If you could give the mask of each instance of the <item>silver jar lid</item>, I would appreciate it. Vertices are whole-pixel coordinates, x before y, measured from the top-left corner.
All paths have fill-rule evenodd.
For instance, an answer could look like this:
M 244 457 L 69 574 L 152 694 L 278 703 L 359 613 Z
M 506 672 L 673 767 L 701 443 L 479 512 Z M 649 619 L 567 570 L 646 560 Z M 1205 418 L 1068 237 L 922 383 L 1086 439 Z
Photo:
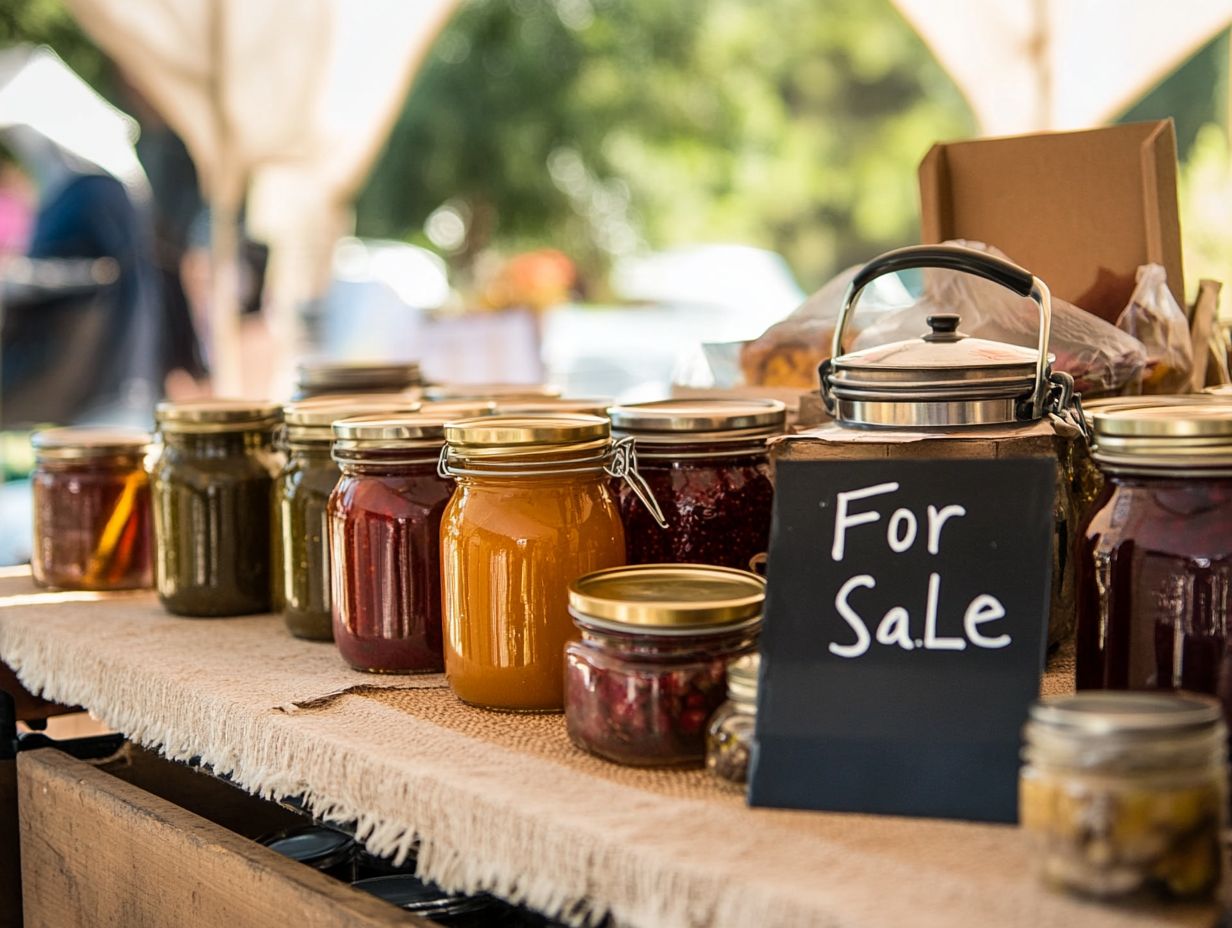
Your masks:
M 1222 402 L 1172 403 L 1169 397 L 1162 397 L 1160 402 L 1098 410 L 1091 418 L 1093 433 L 1092 457 L 1102 470 L 1112 473 L 1156 475 L 1171 477 L 1232 476 L 1232 403 Z
M 1035 703 L 1030 710 L 1030 719 L 1034 723 L 1081 736 L 1154 737 L 1165 734 L 1183 732 L 1196 732 L 1215 728 L 1222 723 L 1222 710 L 1218 701 L 1189 694 L 1164 692 L 1090 691 L 1067 696 L 1049 698 Z
M 639 447 L 658 444 L 717 443 L 741 442 L 747 444 L 750 439 L 764 439 L 783 432 L 786 427 L 786 406 L 777 400 L 714 398 L 676 399 L 614 406 L 608 411 L 614 434 L 635 436 Z

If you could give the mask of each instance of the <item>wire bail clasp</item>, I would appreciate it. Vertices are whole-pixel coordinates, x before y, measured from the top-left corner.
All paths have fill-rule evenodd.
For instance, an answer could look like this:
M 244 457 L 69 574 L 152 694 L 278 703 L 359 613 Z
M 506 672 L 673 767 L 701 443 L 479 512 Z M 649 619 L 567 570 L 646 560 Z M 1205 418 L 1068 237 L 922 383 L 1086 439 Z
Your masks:
M 651 489 L 637 469 L 636 451 L 633 437 L 627 436 L 615 440 L 612 445 L 609 460 L 604 466 L 605 472 L 612 477 L 624 480 L 630 487 L 635 495 L 656 521 L 660 528 L 668 528 L 668 523 Z

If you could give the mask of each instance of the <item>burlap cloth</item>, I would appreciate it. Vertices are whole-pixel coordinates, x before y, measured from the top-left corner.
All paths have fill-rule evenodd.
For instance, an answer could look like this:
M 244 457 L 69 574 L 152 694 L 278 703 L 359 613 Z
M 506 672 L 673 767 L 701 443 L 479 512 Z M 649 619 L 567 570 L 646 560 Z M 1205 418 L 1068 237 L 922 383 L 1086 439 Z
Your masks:
M 35 593 L 25 578 L 0 579 L 0 658 L 14 667 L 27 687 L 57 701 L 82 705 L 134 739 L 180 760 L 196 756 L 260 795 L 302 795 L 317 814 L 357 823 L 359 834 L 375 853 L 403 853 L 419 838 L 421 872 L 454 888 L 490 890 L 549 912 L 574 911 L 585 900 L 592 913 L 612 912 L 619 924 L 657 928 L 675 926 L 826 928 L 1129 926 L 1210 924 L 1210 910 L 1195 908 L 1133 910 L 1083 903 L 1042 889 L 1032 871 L 1026 837 L 1015 828 L 941 821 L 751 809 L 700 771 L 637 770 L 604 763 L 569 746 L 560 716 L 508 716 L 462 707 L 438 679 L 375 678 L 347 671 L 329 646 L 293 640 L 274 617 L 192 621 L 165 616 L 148 593 L 91 600 Z

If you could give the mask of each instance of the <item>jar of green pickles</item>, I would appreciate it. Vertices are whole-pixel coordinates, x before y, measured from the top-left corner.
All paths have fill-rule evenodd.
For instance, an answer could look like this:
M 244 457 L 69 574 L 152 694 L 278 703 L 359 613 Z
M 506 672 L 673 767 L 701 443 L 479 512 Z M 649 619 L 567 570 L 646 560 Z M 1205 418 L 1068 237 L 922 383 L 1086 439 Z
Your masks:
M 419 406 L 418 402 L 400 394 L 369 394 L 361 395 L 328 395 L 286 405 L 281 441 L 287 459 L 275 479 L 273 494 L 275 607 L 281 611 L 290 634 L 300 638 L 329 641 L 333 639 L 330 591 L 330 565 L 327 502 L 342 473 L 331 454 L 334 422 L 351 417 L 381 413 L 413 413 Z
M 155 580 L 160 600 L 167 610 L 177 615 L 211 617 L 267 612 L 271 602 L 271 531 L 270 502 L 273 480 L 282 460 L 273 447 L 274 429 L 281 415 L 276 404 L 237 400 L 207 400 L 185 403 L 161 403 L 156 410 L 156 423 L 164 445 L 153 471 L 153 496 L 156 545 Z

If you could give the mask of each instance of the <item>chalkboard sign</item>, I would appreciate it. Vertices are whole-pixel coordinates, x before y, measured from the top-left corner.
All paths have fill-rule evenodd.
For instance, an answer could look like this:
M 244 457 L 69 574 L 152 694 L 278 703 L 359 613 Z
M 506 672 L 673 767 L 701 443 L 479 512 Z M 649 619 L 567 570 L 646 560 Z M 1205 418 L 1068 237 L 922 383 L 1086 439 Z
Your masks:
M 980 461 L 778 461 L 757 722 L 748 798 L 753 805 L 1014 822 L 1021 731 L 1030 702 L 1037 697 L 1045 654 L 1054 519 L 1055 463 L 1046 458 Z

